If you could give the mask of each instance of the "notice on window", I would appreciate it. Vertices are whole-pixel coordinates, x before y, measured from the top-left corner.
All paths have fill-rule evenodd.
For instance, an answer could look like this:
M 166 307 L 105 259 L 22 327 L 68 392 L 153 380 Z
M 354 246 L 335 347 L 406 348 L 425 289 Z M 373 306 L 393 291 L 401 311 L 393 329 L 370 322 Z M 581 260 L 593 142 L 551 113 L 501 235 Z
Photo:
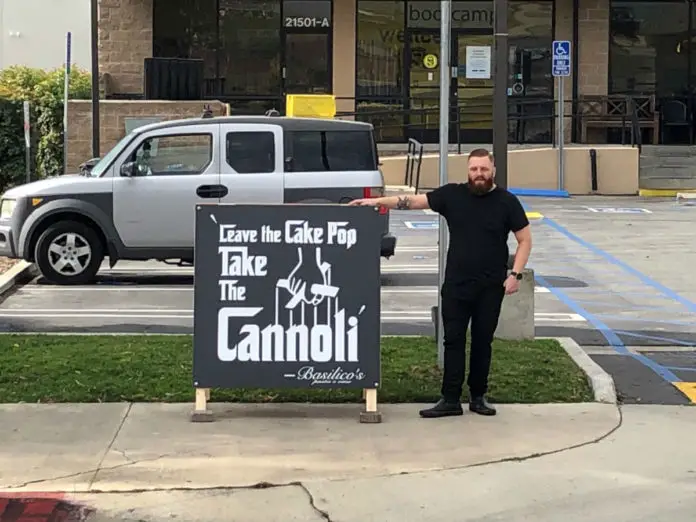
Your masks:
M 466 46 L 466 79 L 491 79 L 491 46 Z

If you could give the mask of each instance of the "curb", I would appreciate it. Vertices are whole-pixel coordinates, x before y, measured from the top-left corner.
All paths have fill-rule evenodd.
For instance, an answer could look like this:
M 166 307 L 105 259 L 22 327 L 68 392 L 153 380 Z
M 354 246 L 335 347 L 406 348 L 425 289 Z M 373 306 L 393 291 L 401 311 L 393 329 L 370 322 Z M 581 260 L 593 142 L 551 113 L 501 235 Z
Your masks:
M 572 359 L 586 374 L 589 382 L 593 390 L 595 402 L 617 404 L 618 402 L 616 391 L 613 378 L 592 359 L 572 338 L 560 337 L 552 339 L 557 340 Z
M 35 266 L 34 264 L 21 260 L 6 272 L 0 275 L 0 296 L 3 295 L 15 287 L 18 283 L 26 281 L 29 278 L 36 275 Z
M 692 193 L 696 192 L 696 189 L 639 189 L 639 197 L 676 197 L 678 193 Z

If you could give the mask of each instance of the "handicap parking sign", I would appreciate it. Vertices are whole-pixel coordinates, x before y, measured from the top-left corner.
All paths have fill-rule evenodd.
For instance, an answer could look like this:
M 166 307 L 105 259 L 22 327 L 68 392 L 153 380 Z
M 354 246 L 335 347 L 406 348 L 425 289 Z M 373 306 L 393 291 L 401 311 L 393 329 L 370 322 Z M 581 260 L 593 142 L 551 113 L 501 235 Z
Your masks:
M 552 48 L 553 52 L 552 63 L 552 73 L 554 77 L 566 77 L 571 75 L 571 45 L 570 41 L 553 41 Z

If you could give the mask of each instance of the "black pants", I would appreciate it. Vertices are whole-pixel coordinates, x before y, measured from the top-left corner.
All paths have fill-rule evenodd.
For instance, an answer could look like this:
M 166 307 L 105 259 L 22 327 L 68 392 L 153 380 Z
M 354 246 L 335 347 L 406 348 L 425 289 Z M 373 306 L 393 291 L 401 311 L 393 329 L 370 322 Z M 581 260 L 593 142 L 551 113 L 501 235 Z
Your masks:
M 459 401 L 461 397 L 466 367 L 466 339 L 469 322 L 471 321 L 471 335 L 470 366 L 467 384 L 472 397 L 484 395 L 488 390 L 488 379 L 491 361 L 493 336 L 497 327 L 504 294 L 503 281 L 471 288 L 465 291 L 445 286 L 442 291 L 442 316 L 444 331 L 444 373 L 441 394 L 446 400 Z

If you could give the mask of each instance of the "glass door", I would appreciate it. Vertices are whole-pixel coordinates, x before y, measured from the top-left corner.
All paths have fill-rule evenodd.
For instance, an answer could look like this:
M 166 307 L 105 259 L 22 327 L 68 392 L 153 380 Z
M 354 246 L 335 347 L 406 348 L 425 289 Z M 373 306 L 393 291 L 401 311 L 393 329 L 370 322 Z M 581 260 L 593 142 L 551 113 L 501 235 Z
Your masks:
M 460 33 L 455 35 L 452 63 L 456 65 L 456 79 L 452 80 L 459 122 L 460 141 L 464 143 L 492 143 L 493 113 L 493 34 L 480 34 Z
M 409 102 L 408 109 L 408 118 L 409 126 L 406 135 L 423 142 L 437 142 L 439 138 L 439 107 L 440 85 L 440 42 L 439 31 L 411 31 L 407 41 L 406 58 L 407 62 Z
M 330 37 L 328 33 L 286 32 L 285 37 L 285 64 L 283 68 L 284 90 L 286 94 L 330 94 L 332 81 L 331 74 L 331 56 Z

